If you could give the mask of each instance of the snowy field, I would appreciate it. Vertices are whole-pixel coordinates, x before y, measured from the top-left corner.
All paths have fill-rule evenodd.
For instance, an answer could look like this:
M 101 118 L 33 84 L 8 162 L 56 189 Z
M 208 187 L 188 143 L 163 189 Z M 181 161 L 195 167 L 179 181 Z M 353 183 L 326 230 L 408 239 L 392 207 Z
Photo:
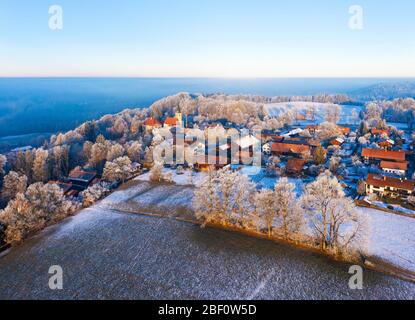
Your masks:
M 373 209 L 365 208 L 359 208 L 360 211 L 370 216 L 371 226 L 371 234 L 368 254 L 379 257 L 410 271 L 415 272 L 415 219 L 388 213 Z
M 298 113 L 305 114 L 310 107 L 315 107 L 316 113 L 316 123 L 320 123 L 325 121 L 325 113 L 328 107 L 332 107 L 334 105 L 326 103 L 306 102 L 297 101 L 299 102 L 288 102 L 268 104 L 265 105 L 265 109 L 269 116 L 273 117 L 277 117 L 285 112 L 289 109 L 294 110 Z M 352 114 L 353 108 L 359 113 L 363 110 L 362 106 L 341 105 L 342 113 L 339 123 L 344 124 L 356 124 Z M 312 123 L 309 121 L 297 121 L 301 124 L 305 125 Z
M 194 225 L 170 219 L 116 213 L 101 203 L 53 227 L 49 228 L 0 259 L 0 299 L 415 299 L 415 285 L 392 277 L 368 270 L 364 274 L 364 290 L 349 290 L 349 265 L 335 263 L 319 255 L 287 246 L 215 229 L 201 229 Z M 64 274 L 63 290 L 52 291 L 48 288 L 49 266 L 58 264 L 62 267 Z M 120 194 L 112 200 L 119 201 Z M 127 198 L 134 193 L 129 190 Z
M 377 210 L 359 207 L 358 210 L 364 214 L 369 216 L 369 221 L 370 239 L 367 254 L 382 258 L 396 265 L 415 272 L 415 219 L 388 213 Z M 137 179 L 137 184 L 129 189 L 116 192 L 101 202 L 101 206 L 105 208 L 123 209 L 123 210 L 146 213 L 149 212 L 171 216 L 180 215 L 192 212 L 191 200 L 193 196 L 194 187 L 187 185 L 161 184 L 153 184 L 148 182 L 147 176 L 142 176 L 141 179 Z M 261 174 L 254 176 L 250 176 L 253 181 L 266 188 L 272 188 L 278 179 L 266 177 L 261 170 Z M 295 184 L 298 195 L 302 193 L 304 185 L 302 179 L 290 179 L 291 182 Z M 197 178 L 201 181 L 206 178 L 206 174 L 200 173 Z M 180 176 L 179 182 L 189 173 Z M 171 171 L 166 169 L 166 173 Z

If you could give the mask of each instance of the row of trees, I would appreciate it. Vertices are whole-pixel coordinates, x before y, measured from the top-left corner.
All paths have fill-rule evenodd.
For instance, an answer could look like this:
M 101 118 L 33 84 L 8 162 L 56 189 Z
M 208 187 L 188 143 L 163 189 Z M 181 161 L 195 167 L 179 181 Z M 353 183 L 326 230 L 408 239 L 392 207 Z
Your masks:
M 280 179 L 273 190 L 264 189 L 258 192 L 255 184 L 251 182 L 249 178 L 237 172 L 233 172 L 228 169 L 224 169 L 217 172 L 211 171 L 207 180 L 202 186 L 195 191 L 194 206 L 196 217 L 206 224 L 212 223 L 242 228 L 259 230 L 267 233 L 269 237 L 275 237 L 312 246 L 317 246 L 323 251 L 337 255 L 355 253 L 365 245 L 365 218 L 357 212 L 353 201 L 346 196 L 338 180 L 328 171 L 321 174 L 314 182 L 307 185 L 302 196 L 297 198 L 294 185 L 285 178 Z

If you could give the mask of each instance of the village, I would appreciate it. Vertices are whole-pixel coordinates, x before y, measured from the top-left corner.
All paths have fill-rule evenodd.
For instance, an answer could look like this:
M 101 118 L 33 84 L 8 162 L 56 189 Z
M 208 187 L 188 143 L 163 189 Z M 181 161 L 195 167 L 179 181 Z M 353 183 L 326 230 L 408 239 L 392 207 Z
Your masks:
M 190 118 L 183 119 L 183 115 L 178 111 L 174 117 L 166 117 L 164 121 L 150 117 L 144 120 L 145 132 L 153 136 L 153 155 L 147 155 L 139 162 L 132 162 L 123 182 L 150 171 L 157 162 L 181 175 L 186 170 L 197 172 L 204 172 L 226 168 L 237 171 L 251 167 L 260 168 L 256 175 L 262 175 L 269 178 L 266 184 L 258 187 L 272 187 L 280 177 L 287 177 L 297 181 L 310 182 L 326 170 L 330 170 L 340 181 L 348 196 L 353 198 L 358 206 L 366 206 L 404 215 L 415 216 L 415 142 L 405 133 L 394 128 L 380 129 L 330 123 L 314 124 L 308 113 L 296 115 L 297 124 L 287 126 L 282 130 L 248 130 L 225 120 L 199 123 Z M 90 168 L 77 167 L 65 178 L 48 182 L 61 188 L 65 196 L 76 199 L 82 192 L 95 185 L 103 183 L 102 175 Z M 154 155 L 156 147 L 162 145 L 164 150 L 170 149 L 171 158 L 166 161 L 166 157 L 157 160 Z M 105 181 L 108 188 L 107 194 L 121 184 L 120 180 Z M 210 135 L 214 137 L 214 142 L 205 138 Z M 23 151 L 21 147 L 13 152 Z
M 261 130 L 260 134 L 249 131 L 225 121 L 215 121 L 202 124 L 184 123 L 181 113 L 176 113 L 175 117 L 167 118 L 163 123 L 151 117 L 145 120 L 146 129 L 160 138 L 161 131 L 167 130 L 173 134 L 180 132 L 184 148 L 179 147 L 178 135 L 164 141 L 174 152 L 173 159 L 167 166 L 172 169 L 178 170 L 179 174 L 185 169 L 206 172 L 212 169 L 230 168 L 237 171 L 250 166 L 261 167 L 260 173 L 270 178 L 288 177 L 306 182 L 312 181 L 322 172 L 329 170 L 339 179 L 348 196 L 353 198 L 358 205 L 376 208 L 398 214 L 415 215 L 415 203 L 414 156 L 415 142 L 401 131 L 395 128 L 385 129 L 366 128 L 353 125 L 335 125 L 331 123 L 294 125 L 288 126 L 283 130 Z M 204 143 L 194 137 L 210 135 L 222 138 Z M 151 169 L 155 162 L 143 162 L 143 168 Z M 307 120 L 307 114 L 300 114 L 298 120 Z M 185 156 L 176 156 L 181 148 Z M 231 138 L 236 132 L 236 140 Z M 179 157 L 183 162 L 176 161 Z

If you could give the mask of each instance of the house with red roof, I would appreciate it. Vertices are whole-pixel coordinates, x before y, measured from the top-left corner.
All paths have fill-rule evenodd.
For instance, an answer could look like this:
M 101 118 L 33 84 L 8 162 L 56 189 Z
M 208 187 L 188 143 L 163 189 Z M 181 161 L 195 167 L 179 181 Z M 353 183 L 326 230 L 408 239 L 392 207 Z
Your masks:
M 397 162 L 385 161 L 381 161 L 380 166 L 385 173 L 389 173 L 405 176 L 408 169 L 408 165 L 409 163 L 407 161 L 403 162 Z
M 145 123 L 146 129 L 147 130 L 149 131 L 155 128 L 161 128 L 162 126 L 160 122 L 156 119 L 154 118 L 148 118 L 147 120 L 146 118 L 144 125 Z
M 305 153 L 311 153 L 312 148 L 308 145 L 300 144 L 296 144 L 280 142 L 273 142 L 271 147 L 271 151 L 273 155 L 281 156 L 282 155 L 300 156 L 304 154 Z
M 382 197 L 385 197 L 399 199 L 399 198 L 404 199 L 415 194 L 415 181 L 411 180 L 397 178 L 384 176 L 375 174 L 369 174 L 366 181 L 366 190 L 367 194 L 376 194 Z
M 366 163 L 380 163 L 380 161 L 402 162 L 406 162 L 406 153 L 403 151 L 393 151 L 378 149 L 374 149 L 364 148 L 362 151 L 362 156 L 364 159 Z

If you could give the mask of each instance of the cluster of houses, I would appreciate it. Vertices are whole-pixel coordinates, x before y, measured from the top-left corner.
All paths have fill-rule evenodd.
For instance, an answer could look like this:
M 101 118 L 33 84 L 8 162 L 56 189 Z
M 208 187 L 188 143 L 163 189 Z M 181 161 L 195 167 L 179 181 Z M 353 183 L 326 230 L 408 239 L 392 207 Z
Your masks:
M 258 144 L 262 157 L 262 166 L 267 166 L 267 159 L 274 156 L 280 158 L 284 174 L 290 176 L 306 176 L 308 173 L 307 169 L 313 165 L 313 158 L 317 149 L 322 150 L 327 157 L 326 162 L 323 166 L 329 167 L 332 150 L 337 150 L 336 156 L 341 158 L 341 162 L 353 172 L 352 156 L 359 156 L 363 165 L 367 168 L 367 172 L 364 176 L 359 173 L 354 173 L 354 183 L 352 188 L 356 194 L 358 181 L 364 178 L 367 195 L 375 194 L 383 198 L 389 198 L 405 200 L 410 196 L 415 195 L 415 181 L 409 179 L 415 170 L 413 163 L 414 156 L 413 152 L 415 141 L 407 149 L 397 145 L 389 130 L 379 129 L 373 129 L 369 132 L 370 138 L 367 145 L 371 147 L 362 148 L 358 142 L 357 136 L 349 126 L 337 126 L 338 133 L 328 139 L 322 140 L 318 138 L 320 131 L 325 129 L 318 125 L 306 125 L 302 126 L 294 126 L 283 131 L 263 130 L 262 135 L 259 139 L 253 133 L 235 141 L 230 140 L 226 143 L 218 143 L 212 148 L 197 145 L 197 140 L 184 138 L 185 147 L 200 148 L 205 148 L 204 156 L 198 157 L 194 166 L 195 170 L 205 171 L 213 167 L 217 169 L 236 164 L 235 159 L 235 149 L 238 153 L 236 157 L 240 164 L 249 165 L 249 161 L 255 161 L 255 151 L 258 151 Z M 146 129 L 165 128 L 184 127 L 181 113 L 176 113 L 175 117 L 165 119 L 163 124 L 154 118 L 150 118 L 145 121 Z M 215 121 L 204 125 L 204 128 L 228 128 L 219 121 Z M 377 143 L 375 147 L 370 143 Z M 234 129 L 238 129 L 235 125 Z

